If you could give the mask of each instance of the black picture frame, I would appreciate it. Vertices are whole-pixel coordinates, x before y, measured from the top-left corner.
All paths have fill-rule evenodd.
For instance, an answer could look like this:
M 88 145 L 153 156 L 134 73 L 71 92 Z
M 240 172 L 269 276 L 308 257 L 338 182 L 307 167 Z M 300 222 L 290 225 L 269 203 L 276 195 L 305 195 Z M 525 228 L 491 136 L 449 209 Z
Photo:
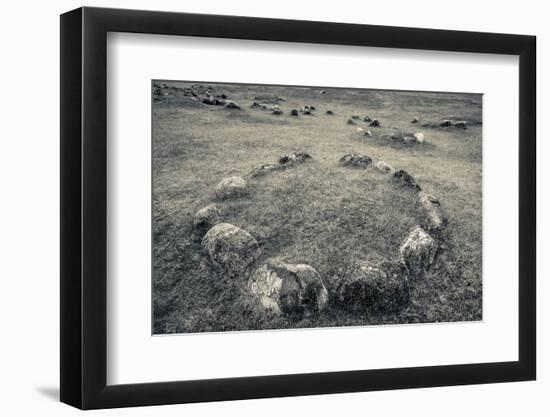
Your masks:
M 61 310 L 61 401 L 82 409 L 90 409 L 320 394 L 535 380 L 536 373 L 536 38 L 531 36 L 272 19 L 83 7 L 61 15 Z M 106 49 L 108 32 L 121 32 L 312 43 L 515 55 L 519 56 L 519 361 L 403 368 L 248 377 L 107 386 L 106 300 L 107 296 L 107 172 Z

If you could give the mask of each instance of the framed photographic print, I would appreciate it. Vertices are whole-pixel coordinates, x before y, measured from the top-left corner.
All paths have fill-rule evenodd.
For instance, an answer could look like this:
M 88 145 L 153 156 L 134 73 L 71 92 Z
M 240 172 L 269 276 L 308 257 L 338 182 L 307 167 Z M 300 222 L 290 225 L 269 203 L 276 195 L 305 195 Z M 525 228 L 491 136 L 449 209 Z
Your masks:
M 536 375 L 535 234 L 535 38 L 530 36 L 112 9 L 82 8 L 61 15 L 61 401 L 85 409 L 533 380 Z

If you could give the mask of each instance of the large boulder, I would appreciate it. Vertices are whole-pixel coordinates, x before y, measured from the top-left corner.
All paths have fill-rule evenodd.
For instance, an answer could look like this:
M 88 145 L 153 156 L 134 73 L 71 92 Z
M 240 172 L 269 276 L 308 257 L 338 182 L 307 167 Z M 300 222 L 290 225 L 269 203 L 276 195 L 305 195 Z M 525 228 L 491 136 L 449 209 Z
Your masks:
M 420 192 L 421 188 L 417 183 L 413 176 L 404 170 L 399 170 L 393 173 L 393 178 L 394 182 L 401 186 L 415 190 Z
M 202 240 L 202 247 L 204 251 L 208 256 L 215 269 L 232 277 L 248 274 L 250 268 L 256 261 L 260 254 L 260 249 L 257 240 L 248 232 L 236 226 L 226 223 L 218 223 L 208 231 Z
M 328 292 L 318 272 L 311 266 L 304 264 L 291 264 L 276 260 L 270 260 L 255 271 L 250 277 L 248 283 L 248 289 L 257 298 L 263 307 L 277 313 L 301 316 L 314 314 L 324 309 L 328 302 Z
M 403 262 L 391 260 L 381 259 L 379 260 L 358 261 L 352 269 L 342 280 L 337 289 L 337 302 L 345 308 L 367 310 L 378 312 L 396 312 L 410 301 L 410 282 L 407 268 Z
M 415 226 L 403 243 L 400 248 L 400 255 L 402 260 L 408 268 L 411 277 L 418 278 L 422 276 L 428 270 L 435 260 L 438 248 L 438 244 L 436 240 L 419 226 Z
M 372 163 L 372 159 L 369 156 L 365 155 L 350 154 L 346 154 L 339 159 L 339 164 L 345 167 L 362 168 L 366 168 Z
M 237 176 L 233 176 L 225 178 L 216 186 L 215 193 L 217 198 L 222 200 L 225 199 L 236 198 L 244 196 L 249 193 L 249 188 L 248 184 L 244 178 Z
M 220 208 L 217 204 L 213 203 L 202 208 L 194 214 L 193 222 L 194 226 L 197 230 L 205 232 L 221 221 L 222 212 Z
M 416 204 L 419 216 L 420 223 L 425 230 L 432 233 L 439 233 L 447 227 L 448 223 L 448 218 L 439 201 L 435 196 L 421 191 L 418 196 L 417 204 Z

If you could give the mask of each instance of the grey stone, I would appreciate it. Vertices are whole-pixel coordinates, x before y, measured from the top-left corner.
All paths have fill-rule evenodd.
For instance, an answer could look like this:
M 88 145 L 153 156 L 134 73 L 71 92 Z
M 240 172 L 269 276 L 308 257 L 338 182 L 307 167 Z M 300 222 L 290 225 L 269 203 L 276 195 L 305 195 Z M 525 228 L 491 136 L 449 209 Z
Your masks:
M 380 123 L 378 119 L 374 119 L 371 121 L 369 126 L 374 127 L 380 127 Z
M 390 165 L 383 161 L 379 161 L 375 164 L 375 168 L 381 172 L 384 173 L 390 173 L 394 171 L 394 170 Z
M 344 276 L 337 289 L 337 302 L 345 308 L 377 311 L 384 312 L 395 312 L 410 302 L 410 280 L 406 265 L 399 261 L 383 259 L 377 260 L 366 260 L 357 262 L 352 268 L 350 272 Z
M 198 210 L 194 216 L 193 221 L 194 227 L 200 231 L 206 231 L 221 221 L 221 216 L 222 212 L 220 207 L 216 204 L 212 203 Z
M 280 165 L 272 164 L 261 164 L 257 166 L 247 175 L 247 177 L 252 178 L 254 178 L 266 175 L 272 172 L 280 169 Z
M 295 152 L 288 154 L 282 155 L 279 159 L 278 161 L 280 165 L 285 166 L 289 166 L 298 163 L 302 163 L 307 161 L 308 160 L 312 159 L 312 158 L 308 153 L 300 151 L 296 152 Z
M 415 179 L 414 178 L 414 177 L 404 170 L 399 170 L 394 172 L 393 177 L 394 182 L 404 187 L 410 188 L 417 191 L 421 191 L 421 187 L 417 184 Z
M 260 255 L 260 249 L 257 240 L 248 232 L 236 226 L 226 223 L 219 223 L 211 228 L 206 234 L 202 240 L 202 248 L 209 258 L 211 263 L 215 269 L 232 277 L 235 277 L 247 274 Z
M 418 196 L 417 204 L 416 204 L 421 224 L 423 228 L 431 233 L 439 233 L 447 227 L 448 223 L 448 218 L 439 201 L 436 197 L 422 191 Z
M 226 100 L 225 103 L 225 108 L 232 109 L 241 109 L 240 105 L 235 102 L 230 100 Z
M 412 278 L 419 278 L 428 270 L 435 260 L 438 248 L 438 244 L 436 240 L 419 226 L 415 226 L 403 243 L 400 248 L 400 253 L 401 259 L 407 267 Z
M 350 154 L 346 154 L 339 159 L 339 164 L 342 166 L 347 167 L 362 168 L 366 168 L 372 163 L 372 159 L 366 155 Z
M 226 199 L 242 197 L 249 193 L 249 187 L 247 182 L 242 177 L 236 176 L 232 176 L 223 179 L 216 187 L 215 193 L 217 198 L 222 200 Z
M 328 303 L 328 292 L 318 272 L 311 266 L 304 264 L 292 264 L 283 262 L 279 260 L 269 260 L 251 275 L 248 282 L 248 289 L 259 301 L 261 306 L 276 313 L 283 313 L 289 315 L 311 315 L 323 310 Z

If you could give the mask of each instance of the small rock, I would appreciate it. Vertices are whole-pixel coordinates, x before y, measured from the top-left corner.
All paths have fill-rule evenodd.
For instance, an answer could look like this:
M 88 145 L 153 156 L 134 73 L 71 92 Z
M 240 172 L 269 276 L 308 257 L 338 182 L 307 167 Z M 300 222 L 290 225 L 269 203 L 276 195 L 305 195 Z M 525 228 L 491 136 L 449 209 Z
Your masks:
M 220 208 L 217 204 L 213 203 L 200 209 L 194 216 L 193 221 L 194 227 L 200 231 L 206 231 L 215 225 L 220 222 L 222 212 Z
M 327 110 L 326 113 L 328 115 L 334 115 L 334 112 L 331 110 Z
M 357 132 L 362 132 L 365 130 L 363 128 L 359 127 L 355 130 L 357 130 Z
M 466 121 L 456 121 L 454 124 L 455 127 L 460 128 L 467 129 L 468 125 L 468 122 Z
M 258 258 L 260 254 L 260 249 L 257 241 L 250 233 L 236 226 L 226 223 L 219 223 L 211 228 L 206 234 L 202 241 L 202 247 L 208 256 L 214 268 L 233 277 L 246 274 Z
M 368 129 L 365 133 L 365 136 L 373 136 L 372 132 L 369 130 Z
M 423 143 L 425 139 L 424 136 L 424 134 L 420 132 L 418 132 L 413 135 L 416 140 L 417 143 Z
M 414 117 L 412 121 L 411 122 L 411 123 L 415 124 L 413 123 L 418 123 L 419 121 L 419 117 Z
M 299 151 L 300 152 L 294 152 L 290 154 L 286 154 L 281 156 L 278 161 L 280 165 L 288 166 L 297 163 L 303 163 L 312 158 L 308 153 Z
M 445 119 L 447 120 L 443 120 L 440 124 L 440 126 L 445 127 L 451 126 L 453 123 L 453 121 L 451 120 Z
M 419 215 L 420 223 L 424 229 L 431 233 L 439 233 L 448 226 L 448 218 L 439 201 L 436 197 L 425 192 L 421 192 L 418 197 L 417 204 L 417 208 Z
M 339 163 L 341 166 L 348 167 L 366 168 L 372 163 L 372 159 L 369 156 L 365 155 L 350 154 L 346 154 L 340 158 Z
M 379 170 L 380 172 L 385 173 L 390 173 L 394 171 L 392 167 L 390 165 L 383 161 L 379 161 L 375 164 L 375 168 Z
M 328 302 L 328 292 L 318 272 L 311 266 L 304 264 L 291 264 L 276 260 L 270 260 L 255 271 L 248 280 L 248 288 L 251 293 L 258 298 L 263 307 L 277 313 L 301 316 L 315 314 L 324 309 Z
M 400 249 L 400 255 L 402 260 L 408 268 L 411 277 L 419 278 L 428 270 L 435 260 L 438 248 L 438 244 L 434 238 L 427 233 L 419 226 L 415 226 L 401 246 Z
M 226 100 L 225 104 L 225 108 L 232 109 L 241 109 L 240 105 L 239 105 L 235 102 L 230 100 Z
M 421 187 L 417 184 L 414 178 L 408 173 L 404 170 L 399 170 L 395 172 L 394 171 L 393 177 L 394 181 L 400 185 L 402 186 L 411 188 L 415 190 L 420 191 Z
M 231 176 L 233 177 L 224 178 L 216 187 L 215 193 L 217 198 L 222 199 L 236 198 L 244 196 L 248 194 L 249 190 L 248 183 L 242 177 L 236 176 Z
M 309 115 L 313 114 L 311 112 L 311 108 L 309 106 L 305 106 L 300 109 L 300 113 L 301 112 L 305 115 Z
M 356 263 L 351 271 L 342 280 L 337 290 L 337 302 L 347 308 L 368 310 L 384 312 L 395 312 L 410 302 L 410 292 L 409 275 L 406 265 L 400 261 L 382 260 L 361 261 Z
M 374 127 L 380 127 L 380 123 L 378 119 L 373 119 L 370 124 L 369 126 Z
M 297 109 L 292 109 L 290 113 L 293 116 L 298 116 L 299 114 Z
M 360 118 L 359 115 L 355 114 L 354 113 L 351 117 L 351 119 L 356 120 L 358 120 Z
M 206 96 L 208 97 L 203 98 L 202 102 L 205 104 L 212 105 L 223 105 L 225 104 L 225 100 L 216 98 L 217 97 L 210 96 Z
M 416 138 L 413 136 L 403 136 L 402 139 L 403 143 L 407 143 L 407 144 L 411 143 L 415 143 L 416 142 Z
M 326 91 L 324 90 L 320 90 L 319 93 L 322 94 L 326 94 Z
M 351 118 L 347 120 L 347 124 L 350 125 L 354 125 L 356 124 Z
M 249 178 L 254 178 L 258 177 L 263 176 L 276 170 L 280 169 L 280 166 L 275 164 L 261 164 L 257 166 L 246 176 Z
M 283 113 L 283 111 L 279 109 L 274 109 L 272 112 L 273 115 L 282 115 Z
M 365 116 L 364 120 L 363 118 L 364 122 L 370 122 L 372 121 L 371 117 L 367 116 Z

